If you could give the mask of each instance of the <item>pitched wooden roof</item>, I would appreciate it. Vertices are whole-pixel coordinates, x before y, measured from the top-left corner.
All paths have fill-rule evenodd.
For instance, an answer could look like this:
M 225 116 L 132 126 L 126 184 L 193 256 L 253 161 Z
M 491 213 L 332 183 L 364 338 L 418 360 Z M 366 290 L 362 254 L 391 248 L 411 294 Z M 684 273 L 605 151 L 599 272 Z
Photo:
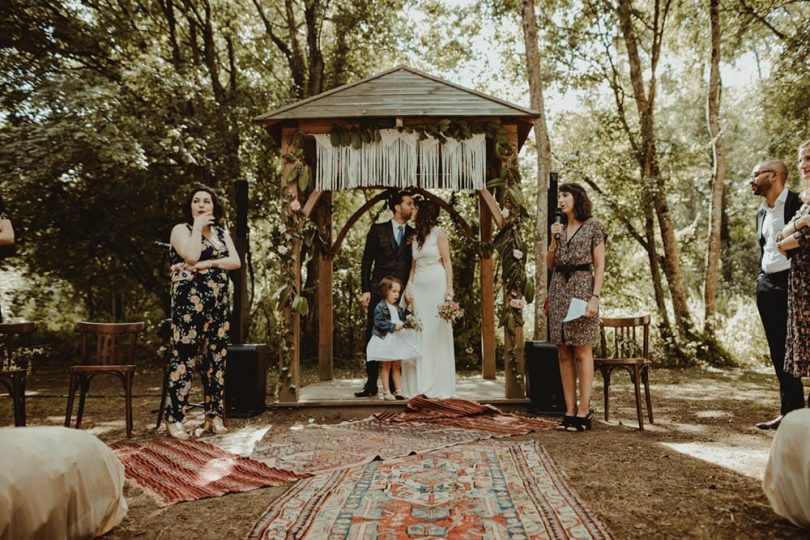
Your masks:
M 540 113 L 464 87 L 405 66 L 400 66 L 354 83 L 348 84 L 291 104 L 255 118 L 266 128 L 282 120 L 307 119 L 395 117 L 515 117 L 530 121 L 540 116 Z

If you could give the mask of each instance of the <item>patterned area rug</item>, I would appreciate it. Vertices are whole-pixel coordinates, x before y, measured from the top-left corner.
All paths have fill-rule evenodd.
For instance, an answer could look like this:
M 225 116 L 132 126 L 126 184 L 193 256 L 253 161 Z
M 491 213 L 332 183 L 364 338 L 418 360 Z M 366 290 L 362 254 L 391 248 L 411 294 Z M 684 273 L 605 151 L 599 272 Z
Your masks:
M 307 538 L 381 538 L 392 539 L 420 537 L 441 538 L 534 539 L 589 539 L 610 538 L 608 531 L 583 505 L 561 477 L 552 460 L 538 443 L 498 444 L 484 442 L 457 446 L 393 460 L 371 462 L 364 465 L 321 474 L 295 484 L 260 517 L 249 535 L 250 539 Z
M 199 440 L 184 440 L 164 439 L 148 442 L 116 445 L 111 448 L 124 466 L 127 479 L 152 497 L 158 505 L 164 507 L 180 502 L 220 496 L 232 492 L 243 492 L 262 487 L 294 482 L 309 475 L 269 467 L 265 464 L 246 457 L 240 456 Z
M 318 425 L 296 426 L 290 430 L 279 432 L 270 431 L 255 446 L 250 456 L 270 466 L 302 473 L 314 474 L 367 463 L 375 459 L 387 459 L 495 437 L 506 437 L 555 428 L 556 422 L 526 418 L 505 414 L 496 408 L 464 400 L 431 400 L 424 398 L 414 398 L 409 401 L 405 413 L 381 414 L 364 420 L 333 425 Z

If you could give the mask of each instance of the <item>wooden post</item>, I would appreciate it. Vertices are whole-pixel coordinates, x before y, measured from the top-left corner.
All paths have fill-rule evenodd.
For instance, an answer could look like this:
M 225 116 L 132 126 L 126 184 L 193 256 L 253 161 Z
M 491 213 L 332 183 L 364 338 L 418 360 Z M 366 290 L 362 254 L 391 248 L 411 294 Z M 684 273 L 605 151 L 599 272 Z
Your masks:
M 318 263 L 319 267 L 318 298 L 318 338 L 319 380 L 324 381 L 333 380 L 333 299 L 332 295 L 333 277 L 333 257 L 331 252 L 332 214 L 332 192 L 324 192 L 320 198 L 317 216 L 317 225 L 324 245 L 320 251 Z
M 504 349 L 505 353 L 511 350 L 513 355 L 505 354 L 504 370 L 505 374 L 505 397 L 509 399 L 519 399 L 526 398 L 525 379 L 525 359 L 523 327 L 519 326 L 514 329 L 514 340 L 510 336 L 508 330 L 504 326 Z M 513 159 L 517 160 L 519 150 L 517 128 L 514 124 L 504 125 L 509 135 L 509 143 L 512 147 L 514 152 Z M 504 302 L 510 302 L 509 292 L 504 285 Z
M 233 306 L 231 317 L 230 340 L 231 344 L 243 344 L 246 338 L 246 329 L 249 311 L 247 289 L 247 254 L 249 246 L 248 241 L 248 212 L 249 190 L 248 182 L 244 180 L 238 180 L 234 182 L 235 193 L 236 211 L 235 228 L 233 240 L 242 264 L 239 270 L 230 272 L 230 276 L 234 285 Z
M 285 327 L 292 330 L 293 335 L 292 344 L 292 356 L 289 367 L 289 380 L 281 384 L 279 392 L 279 402 L 297 402 L 300 389 L 300 337 L 301 333 L 300 324 L 300 315 L 288 306 L 284 310 Z M 301 286 L 301 240 L 296 240 L 292 247 L 292 262 L 296 291 L 300 292 Z M 283 166 L 282 177 L 292 197 L 297 200 L 300 196 L 297 182 L 286 182 L 293 165 L 285 160 Z M 291 143 L 291 138 L 296 130 L 292 128 L 283 128 L 281 138 L 281 151 L 282 155 L 295 150 Z M 282 213 L 282 221 L 286 223 L 291 221 L 290 207 L 286 205 Z
M 482 249 L 480 274 L 481 286 L 481 295 L 482 375 L 484 379 L 496 379 L 495 311 L 494 294 L 494 266 L 491 246 Z M 491 213 L 488 206 L 479 193 L 479 219 L 480 241 L 486 246 L 492 239 L 493 230 Z

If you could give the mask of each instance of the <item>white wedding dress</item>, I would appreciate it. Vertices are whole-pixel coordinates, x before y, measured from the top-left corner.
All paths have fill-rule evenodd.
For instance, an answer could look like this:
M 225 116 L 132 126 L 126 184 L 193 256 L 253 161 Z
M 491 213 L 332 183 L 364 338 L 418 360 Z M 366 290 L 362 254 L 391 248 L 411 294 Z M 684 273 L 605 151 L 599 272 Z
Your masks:
M 447 399 L 455 395 L 455 362 L 452 325 L 438 317 L 438 306 L 444 302 L 447 289 L 445 269 L 441 261 L 437 241 L 441 229 L 434 227 L 421 248 L 417 247 L 416 238 L 413 244 L 413 256 L 415 263 L 415 271 L 411 290 L 413 297 L 413 313 L 422 323 L 421 340 L 422 357 L 415 362 L 402 364 L 402 373 L 401 384 L 403 392 L 408 396 L 423 394 L 428 398 Z

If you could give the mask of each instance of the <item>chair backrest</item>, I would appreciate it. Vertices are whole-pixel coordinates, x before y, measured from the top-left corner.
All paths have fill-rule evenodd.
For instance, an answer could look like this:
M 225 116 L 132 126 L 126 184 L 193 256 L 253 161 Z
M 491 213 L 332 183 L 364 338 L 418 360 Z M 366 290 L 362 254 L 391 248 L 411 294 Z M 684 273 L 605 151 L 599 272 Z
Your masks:
M 649 334 L 650 318 L 649 314 L 643 314 L 635 317 L 610 318 L 604 317 L 600 319 L 600 345 L 596 355 L 600 358 L 610 358 L 614 359 L 625 358 L 648 358 L 649 348 Z
M 0 323 L 0 369 L 12 369 L 16 367 L 25 367 L 16 365 L 16 361 L 20 347 L 28 345 L 30 338 L 37 329 L 37 322 L 18 322 L 16 323 Z
M 81 334 L 81 363 L 100 365 L 133 364 L 138 337 L 144 330 L 146 326 L 145 322 L 125 323 L 109 323 L 83 322 L 75 323 L 74 331 Z

